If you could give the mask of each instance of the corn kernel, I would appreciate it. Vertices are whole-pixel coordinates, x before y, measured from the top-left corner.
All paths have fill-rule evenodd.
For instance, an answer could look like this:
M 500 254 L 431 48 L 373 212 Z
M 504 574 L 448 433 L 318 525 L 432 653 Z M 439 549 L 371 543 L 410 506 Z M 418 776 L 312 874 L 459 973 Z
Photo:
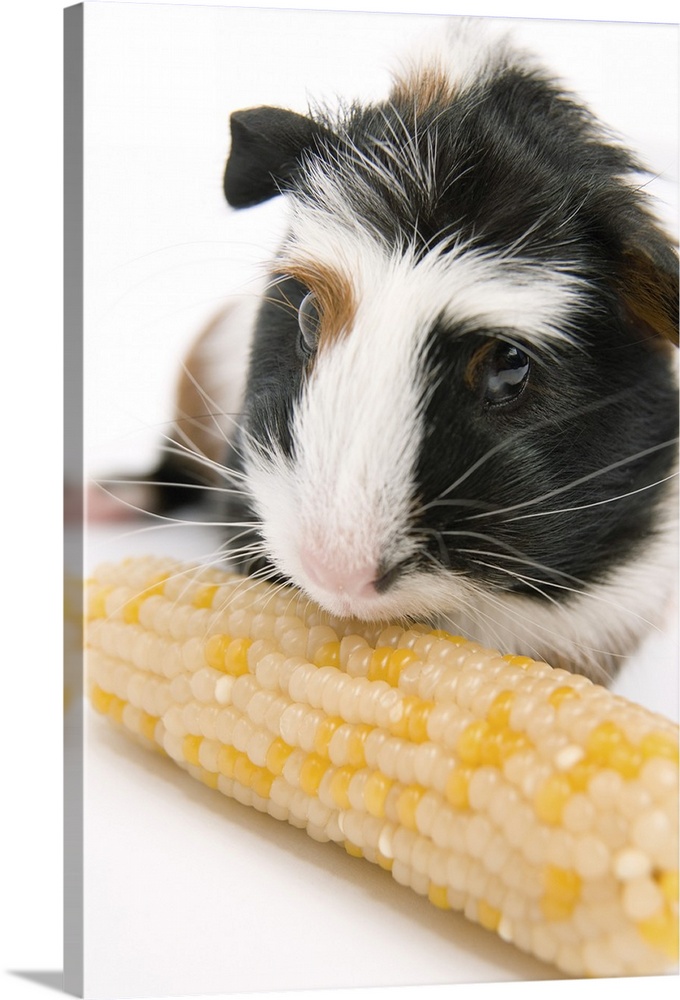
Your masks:
M 340 842 L 349 854 L 372 861 L 439 907 L 458 909 L 486 928 L 573 976 L 667 973 L 677 964 L 678 904 L 677 839 L 678 727 L 636 707 L 628 717 L 621 699 L 588 682 L 571 681 L 526 657 L 500 655 L 425 626 L 358 626 L 355 636 L 334 631 L 327 617 L 307 601 L 263 583 L 242 588 L 237 577 L 197 568 L 188 586 L 187 568 L 167 560 L 129 560 L 95 575 L 89 587 L 88 670 L 92 708 L 184 766 L 196 780 L 306 830 L 314 839 Z

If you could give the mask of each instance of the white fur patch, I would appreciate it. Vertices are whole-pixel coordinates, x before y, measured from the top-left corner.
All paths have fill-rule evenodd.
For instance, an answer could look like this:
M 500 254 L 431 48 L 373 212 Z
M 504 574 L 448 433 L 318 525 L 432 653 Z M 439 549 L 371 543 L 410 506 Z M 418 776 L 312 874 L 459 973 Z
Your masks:
M 532 71 L 539 67 L 533 54 L 519 50 L 508 33 L 504 35 L 494 34 L 487 30 L 486 18 L 449 18 L 443 31 L 437 33 L 429 32 L 401 61 L 394 75 L 409 89 L 417 90 L 419 80 L 428 75 L 434 75 L 445 82 L 450 92 L 459 94 L 468 90 L 473 86 L 486 83 L 509 68 L 515 68 Z

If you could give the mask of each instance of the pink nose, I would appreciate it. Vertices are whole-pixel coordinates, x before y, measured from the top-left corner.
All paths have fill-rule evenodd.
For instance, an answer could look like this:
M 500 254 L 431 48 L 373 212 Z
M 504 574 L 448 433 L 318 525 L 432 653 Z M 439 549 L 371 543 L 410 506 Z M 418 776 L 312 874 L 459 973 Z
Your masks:
M 376 574 L 376 565 L 363 566 L 349 569 L 327 564 L 320 558 L 305 550 L 301 554 L 301 562 L 304 573 L 312 583 L 329 593 L 340 594 L 351 597 L 368 597 L 375 596 L 376 592 L 374 585 Z

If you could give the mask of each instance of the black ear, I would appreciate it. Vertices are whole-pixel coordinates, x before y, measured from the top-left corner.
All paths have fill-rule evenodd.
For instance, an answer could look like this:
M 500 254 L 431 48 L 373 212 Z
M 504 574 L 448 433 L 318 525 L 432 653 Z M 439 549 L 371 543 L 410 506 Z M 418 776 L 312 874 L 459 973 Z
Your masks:
M 264 201 L 280 193 L 281 185 L 297 170 L 302 152 L 311 147 L 317 139 L 326 133 L 325 129 L 310 118 L 285 109 L 264 106 L 236 112 L 231 115 L 231 149 L 224 176 L 224 191 L 229 205 L 238 208 L 247 207 Z

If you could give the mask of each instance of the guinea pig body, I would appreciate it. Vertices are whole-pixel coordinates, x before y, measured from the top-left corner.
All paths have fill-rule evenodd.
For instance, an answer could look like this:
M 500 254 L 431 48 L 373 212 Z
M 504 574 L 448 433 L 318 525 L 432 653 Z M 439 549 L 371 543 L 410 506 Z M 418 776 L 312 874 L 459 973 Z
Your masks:
M 453 21 L 450 32 L 398 73 L 386 102 L 304 115 L 270 107 L 235 113 L 224 189 L 229 203 L 240 209 L 282 193 L 289 202 L 290 224 L 254 319 L 244 402 L 226 465 L 236 486 L 223 511 L 234 562 L 248 572 L 293 582 L 333 614 L 372 620 L 427 619 L 506 651 L 531 655 L 605 680 L 659 615 L 674 577 L 675 471 L 678 412 L 673 343 L 677 337 L 677 257 L 634 182 L 640 166 L 579 104 L 506 40 L 491 40 L 474 25 Z

